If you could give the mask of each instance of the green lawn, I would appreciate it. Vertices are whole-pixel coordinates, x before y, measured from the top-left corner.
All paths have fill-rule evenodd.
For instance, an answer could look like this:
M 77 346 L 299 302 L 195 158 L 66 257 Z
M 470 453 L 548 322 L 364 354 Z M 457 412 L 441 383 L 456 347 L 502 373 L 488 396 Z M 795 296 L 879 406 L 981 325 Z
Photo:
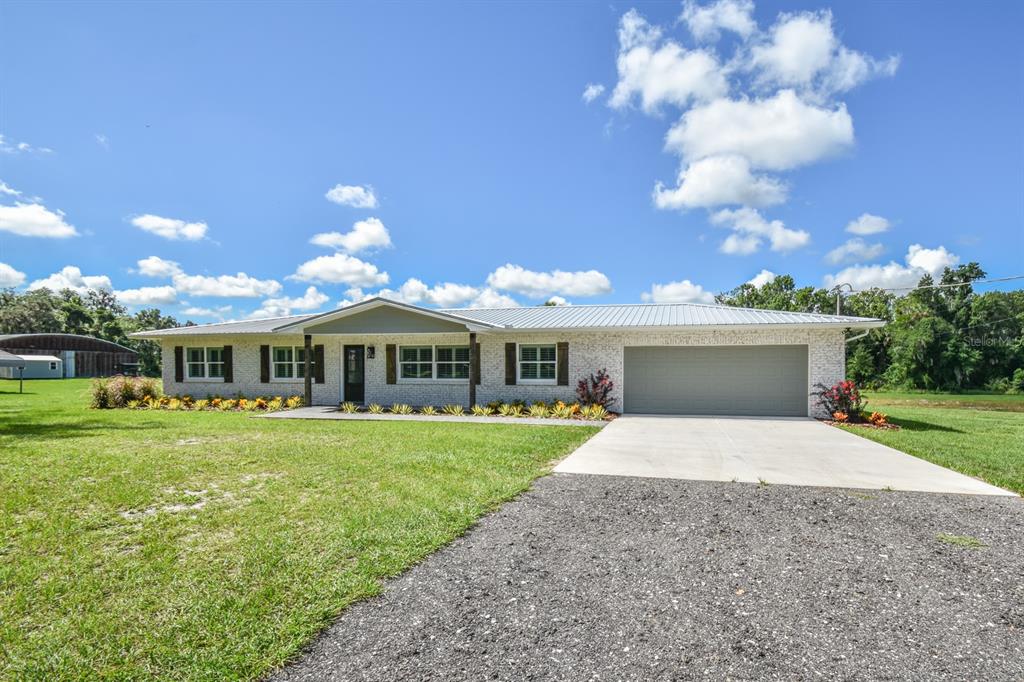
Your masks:
M 924 459 L 1024 495 L 1024 396 L 874 393 L 869 395 L 868 409 L 881 411 L 889 415 L 891 421 L 901 426 L 899 431 L 872 430 L 858 427 L 844 427 L 855 433 Z
M 26 396 L 17 395 L 17 382 L 0 381 L 0 679 L 214 679 L 257 678 L 286 660 L 352 601 L 378 593 L 382 579 L 400 572 L 464 532 L 480 516 L 526 488 L 533 479 L 595 432 L 595 427 L 539 427 L 510 425 L 263 420 L 245 414 L 86 410 L 86 381 L 26 381 Z

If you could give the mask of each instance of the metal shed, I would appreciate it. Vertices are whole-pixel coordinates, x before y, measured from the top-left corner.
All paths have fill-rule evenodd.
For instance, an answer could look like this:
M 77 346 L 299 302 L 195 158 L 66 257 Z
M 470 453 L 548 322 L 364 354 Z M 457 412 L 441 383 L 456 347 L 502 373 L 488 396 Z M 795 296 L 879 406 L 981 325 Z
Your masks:
M 60 359 L 61 378 L 112 376 L 118 374 L 137 374 L 139 365 L 138 355 L 134 350 L 113 342 L 82 335 L 52 333 L 0 334 L 0 349 L 16 355 L 29 356 L 49 355 Z

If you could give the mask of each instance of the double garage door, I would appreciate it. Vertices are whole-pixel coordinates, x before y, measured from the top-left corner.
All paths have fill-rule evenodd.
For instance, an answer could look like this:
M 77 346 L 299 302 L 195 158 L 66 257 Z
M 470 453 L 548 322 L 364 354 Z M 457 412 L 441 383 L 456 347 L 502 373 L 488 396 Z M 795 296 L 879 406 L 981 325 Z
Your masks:
M 806 345 L 773 345 L 769 346 L 651 347 L 625 347 L 624 352 L 624 411 L 628 413 L 658 414 L 782 416 L 806 416 L 808 412 L 808 358 Z

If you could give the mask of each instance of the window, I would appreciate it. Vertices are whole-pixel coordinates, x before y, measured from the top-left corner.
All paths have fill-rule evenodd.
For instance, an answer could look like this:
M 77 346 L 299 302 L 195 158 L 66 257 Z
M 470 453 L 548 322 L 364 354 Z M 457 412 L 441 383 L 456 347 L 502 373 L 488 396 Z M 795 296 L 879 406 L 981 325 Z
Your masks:
M 49 364 L 49 368 L 52 372 L 53 371 L 57 369 L 57 363 L 52 361 Z
M 556 347 L 553 343 L 546 345 L 519 345 L 519 380 L 526 381 L 550 382 L 556 380 Z
M 415 347 L 404 347 L 400 347 L 401 369 L 400 378 L 405 379 L 433 379 L 433 347 L 429 346 Z
M 400 373 L 399 378 L 403 380 L 468 380 L 470 373 L 470 346 L 402 346 L 399 350 Z
M 305 349 L 301 346 L 289 346 L 287 347 L 273 347 L 271 351 L 272 363 L 272 379 L 283 381 L 305 378 Z M 311 357 L 311 368 L 315 358 Z
M 186 348 L 187 379 L 224 378 L 224 359 L 222 347 L 205 347 L 193 348 Z

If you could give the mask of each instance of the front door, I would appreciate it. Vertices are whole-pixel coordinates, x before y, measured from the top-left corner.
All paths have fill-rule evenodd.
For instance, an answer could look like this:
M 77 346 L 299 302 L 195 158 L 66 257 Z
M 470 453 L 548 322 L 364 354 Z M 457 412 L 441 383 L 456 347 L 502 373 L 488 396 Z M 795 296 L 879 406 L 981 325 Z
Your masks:
M 364 355 L 364 345 L 344 345 L 343 350 L 343 400 L 357 403 L 363 403 L 365 386 Z

